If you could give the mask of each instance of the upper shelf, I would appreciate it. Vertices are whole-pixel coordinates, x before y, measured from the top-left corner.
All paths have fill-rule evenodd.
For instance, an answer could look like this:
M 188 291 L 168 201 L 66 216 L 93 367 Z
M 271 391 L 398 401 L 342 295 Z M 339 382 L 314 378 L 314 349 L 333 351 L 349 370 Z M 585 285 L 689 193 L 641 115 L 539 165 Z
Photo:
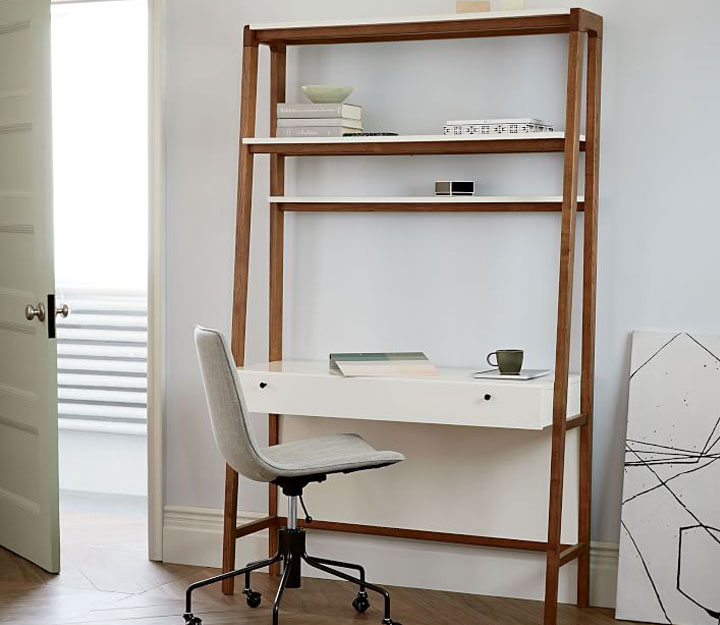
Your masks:
M 566 138 L 564 132 L 530 133 L 504 136 L 494 135 L 411 135 L 389 136 L 366 136 L 295 138 L 266 137 L 262 138 L 244 138 L 243 143 L 250 146 L 250 151 L 254 153 L 281 154 L 290 156 L 365 155 L 394 155 L 504 153 L 563 152 Z M 581 135 L 580 149 L 585 150 L 585 137 Z
M 334 21 L 257 24 L 250 25 L 247 32 L 251 43 L 276 44 L 280 43 L 294 45 L 442 39 L 475 37 L 567 33 L 572 30 L 588 31 L 596 35 L 602 34 L 602 17 L 580 8 L 568 9 L 548 9 L 540 11 L 503 11 L 475 13 Z

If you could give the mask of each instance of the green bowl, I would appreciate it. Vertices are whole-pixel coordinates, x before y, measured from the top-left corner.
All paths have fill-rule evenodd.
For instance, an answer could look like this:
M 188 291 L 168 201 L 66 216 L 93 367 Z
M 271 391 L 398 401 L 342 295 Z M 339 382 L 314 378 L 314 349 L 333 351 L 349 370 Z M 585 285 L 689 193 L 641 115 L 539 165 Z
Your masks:
M 353 86 L 331 85 L 304 85 L 302 88 L 307 97 L 314 103 L 342 103 L 350 94 L 353 90 Z

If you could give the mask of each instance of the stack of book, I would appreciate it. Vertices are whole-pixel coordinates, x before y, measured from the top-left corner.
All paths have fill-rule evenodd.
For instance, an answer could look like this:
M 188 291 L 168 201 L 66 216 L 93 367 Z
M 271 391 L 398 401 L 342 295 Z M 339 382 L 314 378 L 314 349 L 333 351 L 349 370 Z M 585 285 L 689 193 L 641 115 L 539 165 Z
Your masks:
M 512 118 L 510 119 L 452 120 L 447 121 L 443 128 L 444 135 L 507 135 L 540 132 L 554 132 L 554 126 L 549 122 L 532 118 Z
M 277 137 L 333 137 L 362 132 L 362 110 L 360 106 L 342 103 L 277 103 Z
M 330 353 L 330 369 L 347 377 L 421 377 L 438 375 L 438 369 L 430 362 L 425 354 L 421 352 L 393 352 L 389 353 Z

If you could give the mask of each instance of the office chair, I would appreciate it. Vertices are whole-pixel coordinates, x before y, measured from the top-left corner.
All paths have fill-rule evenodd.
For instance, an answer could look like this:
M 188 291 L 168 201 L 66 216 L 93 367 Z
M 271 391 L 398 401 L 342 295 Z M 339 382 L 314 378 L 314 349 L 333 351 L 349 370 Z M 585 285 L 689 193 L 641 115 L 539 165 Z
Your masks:
M 278 624 L 280 602 L 286 588 L 299 588 L 301 584 L 301 561 L 319 570 L 356 584 L 360 590 L 351 605 L 358 613 L 365 612 L 370 606 L 366 589 L 379 593 L 384 597 L 384 625 L 401 625 L 391 619 L 389 592 L 366 581 L 364 568 L 360 565 L 318 558 L 307 554 L 304 529 L 297 527 L 297 505 L 299 497 L 304 510 L 303 489 L 308 483 L 325 481 L 328 475 L 383 467 L 405 460 L 404 455 L 391 451 L 377 451 L 357 434 L 339 434 L 291 442 L 268 447 L 258 447 L 247 420 L 248 413 L 234 362 L 224 337 L 219 331 L 199 327 L 195 328 L 195 340 L 214 438 L 227 463 L 239 473 L 252 480 L 276 484 L 288 498 L 287 527 L 279 530 L 279 550 L 273 557 L 250 564 L 246 567 L 191 584 L 186 590 L 186 610 L 184 616 L 186 625 L 201 625 L 201 619 L 193 615 L 191 608 L 191 594 L 195 589 L 240 575 L 245 575 L 244 591 L 247 604 L 254 609 L 261 603 L 261 595 L 250 587 L 251 572 L 281 561 L 283 569 L 277 593 L 273 605 L 273 625 Z M 359 576 L 355 577 L 333 567 L 355 570 Z

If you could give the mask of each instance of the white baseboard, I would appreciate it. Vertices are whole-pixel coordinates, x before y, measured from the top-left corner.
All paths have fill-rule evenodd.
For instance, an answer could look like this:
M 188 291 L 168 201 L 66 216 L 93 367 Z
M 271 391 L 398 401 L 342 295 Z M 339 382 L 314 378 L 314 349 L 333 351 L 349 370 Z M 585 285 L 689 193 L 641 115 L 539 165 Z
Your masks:
M 308 537 L 308 550 L 320 556 L 363 562 L 368 572 L 368 577 L 379 583 L 489 595 L 536 599 L 542 599 L 544 584 L 544 559 L 541 554 L 478 548 L 450 544 L 313 531 Z M 222 526 L 222 510 L 173 506 L 166 506 L 163 527 L 163 562 L 219 567 L 221 562 Z M 618 545 L 614 543 L 594 542 L 591 546 L 591 605 L 600 607 L 614 608 L 617 576 Z M 236 566 L 240 567 L 249 561 L 267 557 L 267 530 L 243 538 L 237 542 Z M 564 567 L 561 577 L 560 599 L 565 602 L 574 603 L 575 570 L 574 563 Z M 253 521 L 265 515 L 239 511 L 238 523 Z M 303 575 L 326 577 L 319 572 L 304 569 Z
M 591 591 L 590 596 L 591 606 L 615 609 L 616 601 L 619 547 L 619 543 L 594 541 L 591 544 L 590 556 L 591 576 Z
M 166 505 L 164 510 L 163 535 L 163 562 L 212 567 L 221 567 L 223 514 L 221 510 L 202 508 L 171 506 Z M 267 551 L 268 536 L 266 530 L 248 536 L 236 543 L 236 564 L 239 568 L 248 561 L 262 559 Z M 264 516 L 260 514 L 238 512 L 238 524 L 255 520 Z

